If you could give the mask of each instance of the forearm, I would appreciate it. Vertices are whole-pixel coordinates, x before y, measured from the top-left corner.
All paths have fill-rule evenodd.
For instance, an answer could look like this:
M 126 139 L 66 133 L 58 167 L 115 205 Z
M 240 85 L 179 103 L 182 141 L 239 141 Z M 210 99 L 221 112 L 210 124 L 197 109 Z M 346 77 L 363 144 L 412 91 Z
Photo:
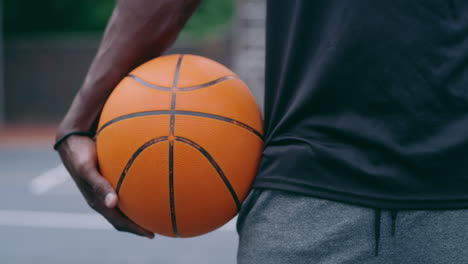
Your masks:
M 201 0 L 119 0 L 107 27 L 102 41 L 97 53 L 90 67 L 84 82 L 65 117 L 59 127 L 57 134 L 57 139 L 70 131 L 83 130 L 90 130 L 99 114 L 107 98 L 119 81 L 134 68 L 144 62 L 163 53 L 175 40 L 188 19 L 198 6 Z

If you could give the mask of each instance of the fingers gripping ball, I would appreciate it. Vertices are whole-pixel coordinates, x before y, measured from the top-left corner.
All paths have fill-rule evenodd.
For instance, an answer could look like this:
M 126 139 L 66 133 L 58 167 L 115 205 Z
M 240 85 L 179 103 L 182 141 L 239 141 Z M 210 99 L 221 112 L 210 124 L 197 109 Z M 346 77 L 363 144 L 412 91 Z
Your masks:
M 102 173 L 111 183 L 119 195 L 119 208 L 132 220 L 143 227 L 156 233 L 173 237 L 191 237 L 209 232 L 223 225 L 236 215 L 252 184 L 259 162 L 262 146 L 262 121 L 259 109 L 248 87 L 231 71 L 218 63 L 203 57 L 191 55 L 170 55 L 157 58 L 140 66 L 123 79 L 110 96 L 102 111 L 97 138 L 97 148 L 99 164 Z

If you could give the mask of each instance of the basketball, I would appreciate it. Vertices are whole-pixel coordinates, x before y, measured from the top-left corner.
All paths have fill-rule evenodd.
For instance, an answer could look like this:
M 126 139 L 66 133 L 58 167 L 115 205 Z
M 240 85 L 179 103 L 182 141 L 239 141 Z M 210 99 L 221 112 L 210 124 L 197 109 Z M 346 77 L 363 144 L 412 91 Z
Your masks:
M 119 209 L 134 222 L 155 233 L 171 237 L 192 237 L 210 232 L 225 224 L 236 215 L 252 184 L 259 164 L 263 143 L 263 123 L 259 108 L 249 88 L 231 70 L 212 60 L 196 55 L 177 55 L 160 56 L 136 68 L 118 84 L 106 102 L 100 117 L 96 141 L 99 166 L 101 173 L 114 187 L 119 197 Z

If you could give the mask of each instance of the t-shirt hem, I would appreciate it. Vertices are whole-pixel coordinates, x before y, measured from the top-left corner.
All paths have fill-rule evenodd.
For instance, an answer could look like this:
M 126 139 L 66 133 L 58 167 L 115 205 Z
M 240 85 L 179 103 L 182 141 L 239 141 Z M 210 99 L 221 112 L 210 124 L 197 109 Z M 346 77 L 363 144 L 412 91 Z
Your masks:
M 339 191 L 308 185 L 307 186 L 297 183 L 273 179 L 258 179 L 253 183 L 253 188 L 262 189 L 271 189 L 290 192 L 319 198 L 358 206 L 372 208 L 404 210 L 436 210 L 459 209 L 468 209 L 468 198 L 464 199 L 439 199 L 435 200 L 425 199 L 393 199 L 378 197 L 373 197 Z

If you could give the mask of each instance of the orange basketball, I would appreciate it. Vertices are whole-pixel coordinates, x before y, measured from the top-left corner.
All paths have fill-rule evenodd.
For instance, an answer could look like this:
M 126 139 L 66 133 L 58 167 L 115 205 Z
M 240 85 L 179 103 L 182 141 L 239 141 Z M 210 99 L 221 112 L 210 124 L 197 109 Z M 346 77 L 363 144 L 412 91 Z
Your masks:
M 262 118 L 258 107 L 249 89 L 232 71 L 218 63 L 203 57 L 191 55 L 169 55 L 154 59 L 137 68 L 119 83 L 105 104 L 100 119 L 97 138 L 97 150 L 100 170 L 113 186 L 119 195 L 119 207 L 123 213 L 139 225 L 158 234 L 174 237 L 191 237 L 209 232 L 223 225 L 236 215 L 252 184 L 260 159 L 262 148 Z

